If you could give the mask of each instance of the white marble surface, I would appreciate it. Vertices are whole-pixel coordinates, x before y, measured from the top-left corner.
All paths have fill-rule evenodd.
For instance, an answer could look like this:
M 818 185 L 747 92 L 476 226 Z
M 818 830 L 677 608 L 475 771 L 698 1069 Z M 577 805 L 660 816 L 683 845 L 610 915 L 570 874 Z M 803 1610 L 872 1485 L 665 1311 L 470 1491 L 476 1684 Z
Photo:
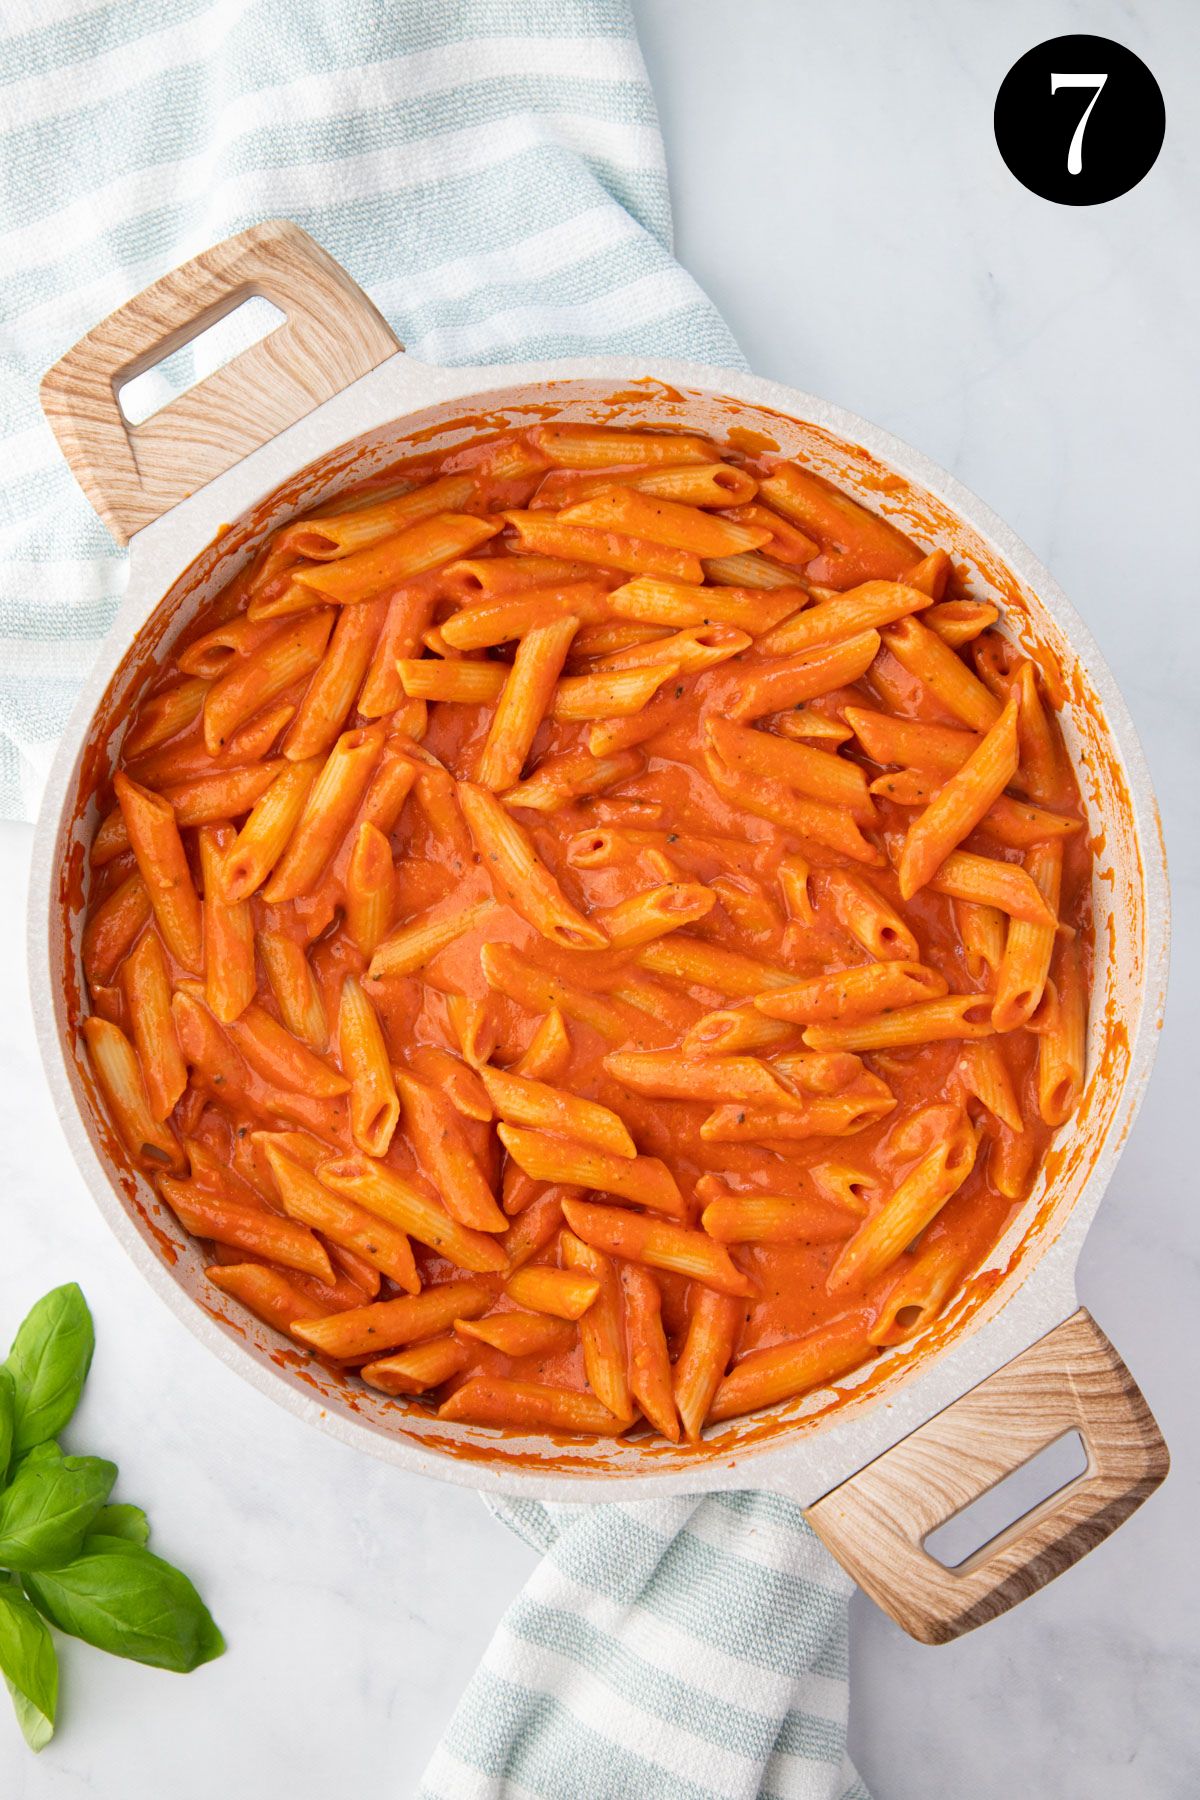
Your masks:
M 1166 1488 L 1102 1550 L 1019 1612 L 946 1650 L 916 1648 L 864 1601 L 854 1605 L 852 1750 L 877 1800 L 1181 1800 L 1200 1791 L 1194 1728 L 1199 1653 L 1194 1524 L 1198 1465 L 1192 1324 L 1200 1297 L 1200 1251 L 1190 1132 L 1196 1055 L 1189 1039 L 1200 993 L 1195 767 L 1200 756 L 1193 542 L 1197 469 L 1191 416 L 1200 372 L 1192 301 L 1200 279 L 1193 90 L 1200 67 L 1200 12 L 1187 0 L 1096 0 L 1093 5 L 869 0 L 824 8 L 785 0 L 640 0 L 637 8 L 672 159 L 680 254 L 725 310 L 755 369 L 847 404 L 928 451 L 991 502 L 1054 568 L 1115 668 L 1143 736 L 1163 806 L 1176 904 L 1175 976 L 1156 1080 L 1080 1266 L 1080 1293 L 1130 1362 L 1171 1442 L 1176 1466 Z M 229 1656 L 185 1681 L 67 1646 L 63 1731 L 35 1763 L 0 1718 L 0 1794 L 7 1800 L 239 1800 L 254 1794 L 320 1800 L 335 1792 L 407 1797 L 498 1615 L 532 1561 L 471 1495 L 399 1474 L 310 1432 L 216 1365 L 153 1298 L 100 1222 L 60 1141 L 37 1067 L 20 951 L 29 831 L 6 826 L 0 833 L 0 1183 L 5 1219 L 0 1334 L 46 1286 L 73 1277 L 84 1282 L 98 1320 L 99 1349 L 76 1439 L 121 1461 L 121 1493 L 151 1510 L 158 1545 L 197 1576 L 232 1644 Z M 990 128 L 993 92 L 1015 57 L 1054 31 L 1110 34 L 1145 55 L 1166 92 L 1169 136 L 1159 165 L 1141 189 L 1103 209 L 1053 209 L 1018 188 L 997 159 Z

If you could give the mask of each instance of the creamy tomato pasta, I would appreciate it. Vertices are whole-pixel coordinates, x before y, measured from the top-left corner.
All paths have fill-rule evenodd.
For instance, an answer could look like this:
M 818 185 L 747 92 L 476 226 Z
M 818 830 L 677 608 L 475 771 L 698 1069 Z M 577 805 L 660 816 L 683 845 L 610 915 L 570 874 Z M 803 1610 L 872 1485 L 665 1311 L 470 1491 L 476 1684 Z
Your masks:
M 282 529 L 188 630 L 132 717 L 91 855 L 92 901 L 82 949 L 91 1009 L 82 1030 L 114 1126 L 183 1228 L 211 1247 L 210 1282 L 317 1357 L 454 1420 L 594 1435 L 649 1428 L 673 1440 L 823 1385 L 930 1324 L 1012 1218 L 1083 1084 L 1091 864 L 1078 790 L 1039 674 L 950 565 L 794 461 L 742 455 L 694 435 L 549 423 L 410 462 Z

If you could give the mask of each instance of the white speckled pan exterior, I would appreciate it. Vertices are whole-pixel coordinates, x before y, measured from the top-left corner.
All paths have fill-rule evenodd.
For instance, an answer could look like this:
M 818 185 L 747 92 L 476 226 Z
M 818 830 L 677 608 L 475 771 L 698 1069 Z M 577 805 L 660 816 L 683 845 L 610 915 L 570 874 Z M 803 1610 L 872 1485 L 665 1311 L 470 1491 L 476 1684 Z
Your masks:
M 1074 1312 L 1077 1254 L 1139 1105 L 1153 1063 L 1166 981 L 1169 922 L 1164 854 L 1148 772 L 1123 701 L 1087 630 L 1045 569 L 1001 521 L 942 470 L 877 428 L 809 395 L 729 370 L 654 360 L 606 359 L 499 368 L 434 369 L 397 354 L 134 538 L 129 589 L 67 730 L 50 776 L 35 845 L 29 919 L 29 972 L 42 1057 L 69 1143 L 102 1212 L 159 1294 L 217 1355 L 295 1414 L 387 1460 L 468 1486 L 558 1500 L 618 1499 L 754 1484 L 810 1504 Z M 248 560 L 253 538 L 407 452 L 414 432 L 424 448 L 550 414 L 561 419 L 685 425 L 724 440 L 731 429 L 763 433 L 893 517 L 920 543 L 942 542 L 971 569 L 975 592 L 998 591 L 1010 626 L 1038 659 L 1063 698 L 1063 719 L 1097 842 L 1096 969 L 1084 1103 L 1052 1151 L 1053 1165 L 979 1275 L 920 1346 L 904 1345 L 830 1391 L 714 1430 L 696 1450 L 662 1443 L 550 1443 L 437 1420 L 424 1411 L 307 1367 L 278 1337 L 206 1284 L 202 1258 L 140 1178 L 114 1164 L 93 1114 L 90 1077 L 76 1044 L 82 911 L 70 898 L 67 876 L 96 820 L 88 797 L 99 767 L 111 766 L 120 736 L 102 753 L 108 722 L 196 610 Z

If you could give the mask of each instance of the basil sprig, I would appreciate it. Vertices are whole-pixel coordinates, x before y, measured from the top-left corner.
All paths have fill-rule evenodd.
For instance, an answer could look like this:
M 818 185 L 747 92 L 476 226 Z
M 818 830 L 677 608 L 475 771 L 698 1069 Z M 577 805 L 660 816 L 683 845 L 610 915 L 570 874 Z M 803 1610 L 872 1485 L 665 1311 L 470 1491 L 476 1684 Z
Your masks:
M 42 1750 L 54 1733 L 58 1696 L 58 1659 L 50 1626 L 113 1654 L 172 1671 L 189 1672 L 224 1652 L 224 1640 L 192 1583 L 184 1574 L 148 1550 L 149 1522 L 139 1506 L 109 1502 L 118 1469 L 111 1461 L 66 1453 L 56 1440 L 78 1404 L 95 1347 L 92 1320 L 79 1286 L 69 1283 L 39 1300 L 19 1329 L 6 1363 L 0 1366 L 0 1664 L 21 1729 L 31 1749 Z

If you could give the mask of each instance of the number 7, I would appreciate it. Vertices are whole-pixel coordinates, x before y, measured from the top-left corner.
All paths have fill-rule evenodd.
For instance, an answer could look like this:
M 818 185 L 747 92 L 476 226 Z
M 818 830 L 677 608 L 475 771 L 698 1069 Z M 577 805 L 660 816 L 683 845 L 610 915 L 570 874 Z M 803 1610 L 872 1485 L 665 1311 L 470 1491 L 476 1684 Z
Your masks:
M 1085 129 L 1092 110 L 1107 80 L 1107 73 L 1090 74 L 1076 73 L 1051 73 L 1051 96 L 1065 88 L 1085 88 L 1094 87 L 1094 92 L 1078 123 L 1070 143 L 1067 160 L 1067 171 L 1074 176 L 1082 172 L 1082 146 Z

